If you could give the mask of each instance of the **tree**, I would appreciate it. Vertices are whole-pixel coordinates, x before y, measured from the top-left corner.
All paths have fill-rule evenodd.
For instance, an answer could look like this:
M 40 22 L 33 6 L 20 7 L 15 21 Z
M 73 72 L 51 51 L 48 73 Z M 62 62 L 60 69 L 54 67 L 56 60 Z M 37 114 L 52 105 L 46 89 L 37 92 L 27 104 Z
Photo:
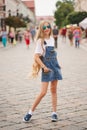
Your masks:
M 66 18 L 68 14 L 74 10 L 73 1 L 74 0 L 61 0 L 63 1 L 58 1 L 56 4 L 56 8 L 57 8 L 55 12 L 54 16 L 56 20 L 55 21 L 56 25 L 58 25 L 60 27 L 66 25 L 68 22 Z
M 70 22 L 68 23 L 75 24 L 79 24 L 79 22 L 83 20 L 83 19 L 87 17 L 87 12 L 83 11 L 85 12 L 73 12 L 71 13 L 67 16 L 67 20 Z
M 31 20 L 28 16 L 24 17 L 23 16 L 23 20 L 28 23 L 32 21 Z
M 14 27 L 15 29 L 19 27 L 26 27 L 26 23 L 18 17 L 16 16 L 9 16 L 11 17 L 7 17 L 5 20 L 6 25 L 8 25 L 10 27 Z

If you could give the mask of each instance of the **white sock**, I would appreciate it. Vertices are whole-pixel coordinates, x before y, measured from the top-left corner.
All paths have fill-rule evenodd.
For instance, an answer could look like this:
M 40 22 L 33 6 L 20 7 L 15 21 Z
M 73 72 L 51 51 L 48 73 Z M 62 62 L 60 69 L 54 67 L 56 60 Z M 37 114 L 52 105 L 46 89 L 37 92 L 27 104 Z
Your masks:
M 52 116 L 54 114 L 58 115 L 57 114 L 56 112 L 52 112 Z
M 33 114 L 32 110 L 30 109 L 28 113 L 31 115 Z

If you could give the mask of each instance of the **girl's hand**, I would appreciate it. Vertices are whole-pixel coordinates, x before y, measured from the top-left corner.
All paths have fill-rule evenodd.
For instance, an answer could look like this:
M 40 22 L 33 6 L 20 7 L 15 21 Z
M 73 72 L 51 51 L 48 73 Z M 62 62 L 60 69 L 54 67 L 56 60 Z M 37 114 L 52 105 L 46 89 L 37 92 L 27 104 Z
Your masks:
M 48 71 L 52 71 L 52 70 L 46 67 L 43 68 L 45 73 L 50 72 Z

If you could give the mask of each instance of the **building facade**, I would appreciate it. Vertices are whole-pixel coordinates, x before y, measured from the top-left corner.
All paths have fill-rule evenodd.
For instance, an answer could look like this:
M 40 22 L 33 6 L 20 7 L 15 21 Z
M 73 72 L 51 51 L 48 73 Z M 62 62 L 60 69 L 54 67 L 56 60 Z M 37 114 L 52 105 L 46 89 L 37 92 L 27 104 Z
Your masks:
M 33 0 L 24 0 L 23 3 L 33 12 L 35 12 L 35 1 Z
M 0 0 L 0 28 L 2 25 L 2 21 L 1 23 L 2 19 L 3 19 L 9 16 L 13 16 L 22 15 L 22 17 L 28 17 L 30 20 L 31 24 L 35 24 L 35 16 L 34 12 L 33 12 L 20 0 Z M 3 24 L 4 26 L 4 23 Z
M 4 24 L 5 13 L 6 9 L 5 4 L 5 0 L 0 0 L 0 30 L 3 25 L 4 27 L 5 22 Z
M 35 9 L 35 1 L 33 0 L 22 0 L 22 1 L 26 7 L 30 10 L 31 10 L 31 11 L 33 15 L 33 18 L 32 15 L 29 16 L 31 20 L 34 24 L 35 26 L 36 22 Z
M 87 11 L 87 0 L 75 0 L 75 11 L 82 11 L 80 12 L 84 11 Z
M 36 16 L 36 25 L 38 26 L 41 21 L 46 20 L 50 22 L 52 27 L 54 26 L 54 24 L 55 18 L 52 16 Z

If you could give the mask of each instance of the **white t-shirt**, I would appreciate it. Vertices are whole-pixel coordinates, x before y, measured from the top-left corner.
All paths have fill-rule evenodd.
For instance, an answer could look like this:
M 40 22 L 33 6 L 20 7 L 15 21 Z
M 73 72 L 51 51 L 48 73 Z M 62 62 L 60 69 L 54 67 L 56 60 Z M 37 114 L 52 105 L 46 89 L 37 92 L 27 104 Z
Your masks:
M 52 37 L 48 38 L 50 39 L 45 39 L 43 40 L 47 43 L 46 44 L 45 46 L 44 43 L 42 47 L 41 40 L 42 39 L 38 39 L 36 43 L 35 55 L 36 54 L 38 54 L 36 53 L 43 55 L 44 55 L 45 51 L 44 53 L 45 49 L 45 47 L 48 46 L 53 46 L 54 48 L 54 38 Z

